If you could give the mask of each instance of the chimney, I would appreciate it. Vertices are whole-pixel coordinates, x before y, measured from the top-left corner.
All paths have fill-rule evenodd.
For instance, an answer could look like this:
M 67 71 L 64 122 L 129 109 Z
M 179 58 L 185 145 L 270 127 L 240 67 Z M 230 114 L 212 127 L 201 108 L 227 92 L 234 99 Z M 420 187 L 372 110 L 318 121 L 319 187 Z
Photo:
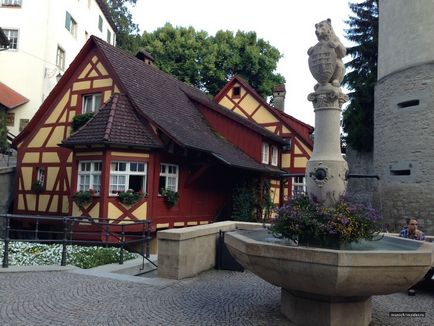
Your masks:
M 283 112 L 284 110 L 285 94 L 286 96 L 285 84 L 280 84 L 273 87 L 273 106 L 277 109 Z
M 146 64 L 154 66 L 155 65 L 155 61 L 151 54 L 145 50 L 144 49 L 140 49 L 135 56 L 138 59 L 142 61 Z

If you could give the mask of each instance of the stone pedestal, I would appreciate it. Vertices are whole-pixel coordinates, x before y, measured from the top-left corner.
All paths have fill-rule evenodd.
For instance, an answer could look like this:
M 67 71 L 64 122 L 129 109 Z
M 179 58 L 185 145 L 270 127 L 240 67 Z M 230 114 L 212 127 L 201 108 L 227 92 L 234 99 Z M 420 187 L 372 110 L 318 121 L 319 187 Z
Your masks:
M 323 298 L 320 296 L 315 296 L 299 293 L 294 293 L 281 288 L 281 313 L 292 322 L 301 326 L 305 325 L 308 326 L 312 325 L 321 326 L 335 326 L 348 325 L 349 315 L 351 319 L 351 325 L 356 326 L 367 326 L 371 321 L 372 302 L 371 297 L 341 298 Z
M 339 87 L 332 86 L 330 83 L 323 86 L 318 86 L 314 93 L 309 94 L 308 98 L 313 104 L 315 112 L 315 128 L 314 149 L 311 157 L 307 165 L 306 176 L 307 191 L 310 197 L 327 206 L 331 205 L 338 200 L 341 195 L 344 194 L 346 187 L 346 177 L 348 169 L 347 162 L 342 158 L 340 143 L 340 116 L 342 104 L 347 100 L 347 96 L 343 94 Z

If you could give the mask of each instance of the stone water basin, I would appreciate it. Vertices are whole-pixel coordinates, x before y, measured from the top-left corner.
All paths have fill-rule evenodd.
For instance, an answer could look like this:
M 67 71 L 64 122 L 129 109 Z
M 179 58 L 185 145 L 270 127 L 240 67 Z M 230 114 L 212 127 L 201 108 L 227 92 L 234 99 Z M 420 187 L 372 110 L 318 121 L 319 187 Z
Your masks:
M 286 245 L 277 242 L 265 228 L 255 230 L 239 230 L 225 233 L 225 242 L 233 257 L 244 267 L 270 283 L 282 288 L 281 311 L 289 319 L 298 325 L 334 325 L 345 324 L 351 315 L 351 325 L 368 325 L 372 315 L 371 296 L 389 294 L 406 290 L 413 284 L 420 280 L 434 263 L 433 256 L 434 244 L 385 235 L 379 241 L 364 241 L 352 244 L 348 250 L 340 250 Z M 311 312 L 316 312 L 323 316 L 319 318 Z

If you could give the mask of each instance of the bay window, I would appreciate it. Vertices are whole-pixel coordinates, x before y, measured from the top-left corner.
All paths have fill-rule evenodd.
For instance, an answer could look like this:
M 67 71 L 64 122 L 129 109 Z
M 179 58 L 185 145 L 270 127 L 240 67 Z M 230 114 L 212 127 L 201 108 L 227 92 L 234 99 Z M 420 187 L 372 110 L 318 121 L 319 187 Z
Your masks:
M 145 192 L 146 190 L 146 182 L 147 164 L 144 162 L 142 162 L 112 161 L 110 167 L 110 194 L 116 194 L 120 192 L 126 191 L 130 189 L 136 192 L 140 191 Z
M 78 178 L 78 182 L 77 191 L 85 191 L 94 190 L 95 194 L 99 194 L 101 189 L 101 169 L 102 165 L 101 161 L 79 161 Z

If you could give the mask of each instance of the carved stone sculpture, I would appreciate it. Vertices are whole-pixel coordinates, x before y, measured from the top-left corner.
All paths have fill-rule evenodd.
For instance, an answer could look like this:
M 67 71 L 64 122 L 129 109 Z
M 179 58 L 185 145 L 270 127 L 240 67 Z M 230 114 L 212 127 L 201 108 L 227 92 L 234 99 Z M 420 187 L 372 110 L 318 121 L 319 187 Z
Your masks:
M 340 85 L 344 77 L 345 69 L 342 59 L 346 55 L 346 50 L 335 34 L 331 25 L 331 20 L 327 19 L 315 25 L 315 32 L 319 42 L 308 50 L 310 70 L 317 83 L 314 87 L 314 92 L 308 95 L 308 100 L 312 102 L 315 110 L 315 139 L 313 152 L 306 169 L 307 191 L 310 197 L 322 203 L 327 206 L 331 205 L 338 200 L 340 196 L 344 194 L 346 186 L 346 177 L 348 169 L 347 163 L 342 157 L 340 145 L 340 118 L 341 106 L 349 99 L 341 90 Z
M 346 49 L 336 35 L 331 25 L 331 20 L 328 19 L 316 24 L 315 26 L 318 43 L 313 47 L 309 48 L 308 52 L 309 58 L 309 67 L 312 74 L 319 83 L 315 86 L 315 90 L 320 85 L 324 86 L 329 83 L 336 87 L 339 87 L 345 75 L 345 67 L 342 59 L 346 54 Z

